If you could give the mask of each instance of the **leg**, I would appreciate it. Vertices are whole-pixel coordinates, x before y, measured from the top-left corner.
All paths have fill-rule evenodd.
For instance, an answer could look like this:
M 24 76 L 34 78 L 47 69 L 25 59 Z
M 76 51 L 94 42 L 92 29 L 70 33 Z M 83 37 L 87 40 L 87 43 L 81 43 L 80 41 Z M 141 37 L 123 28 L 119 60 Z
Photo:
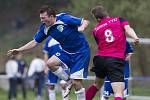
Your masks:
M 62 100 L 68 100 L 69 96 L 68 94 L 68 96 L 64 98 L 64 93 L 67 86 L 67 82 L 63 80 L 61 80 L 60 83 L 60 85 L 62 89 Z
M 123 96 L 124 86 L 124 82 L 114 82 L 112 83 L 111 83 L 114 93 L 115 98 L 118 98 L 116 99 L 114 100 L 123 100 L 121 99 Z
M 12 97 L 12 89 L 13 91 L 12 87 L 13 87 L 12 83 L 12 79 L 10 77 L 9 82 L 9 87 L 8 100 L 10 100 Z
M 106 82 L 105 82 L 101 89 L 100 94 L 101 99 L 99 100 L 108 100 L 109 99 L 109 95 L 110 93 L 111 92 L 107 91 L 107 86 L 108 88 L 110 86 L 111 88 L 111 85 L 109 81 L 109 86 L 107 85 L 108 83 L 106 85 Z M 112 91 L 112 88 L 111 89 Z
M 55 85 L 48 85 L 49 98 L 49 100 L 56 100 L 55 87 Z
M 101 93 L 102 97 L 101 100 L 108 100 L 111 95 L 114 94 L 111 84 L 107 77 L 105 78 L 105 82 L 103 86 L 104 87 L 102 91 L 102 95 Z
M 17 95 L 17 79 L 13 79 L 12 82 L 12 94 L 15 99 L 16 99 Z
M 95 84 L 91 85 L 86 91 L 86 100 L 92 100 L 96 94 L 99 89 L 100 89 L 103 84 L 103 81 L 105 80 L 98 78 L 96 78 Z
M 25 100 L 26 98 L 26 88 L 25 79 L 23 78 L 21 78 L 21 85 L 23 98 Z
M 47 82 L 48 90 L 49 100 L 56 100 L 55 86 L 55 84 L 57 84 L 58 77 L 55 75 L 49 70 L 48 73 L 48 78 Z
M 107 61 L 108 65 L 107 70 L 108 68 L 108 79 L 110 80 L 111 84 L 114 94 L 114 100 L 123 100 L 124 83 L 124 61 L 123 59 L 115 58 L 108 58 Z
M 66 95 L 64 92 L 64 97 L 67 97 L 68 94 L 72 85 L 71 83 L 72 83 L 67 73 L 66 71 L 65 73 L 65 71 L 61 66 L 66 64 L 71 62 L 68 61 L 70 61 L 69 57 L 70 58 L 68 54 L 62 51 L 60 51 L 62 52 L 58 54 L 58 53 L 54 55 L 48 60 L 47 64 L 50 69 L 51 69 L 52 73 L 59 77 L 61 79 L 66 81 L 67 83 L 68 81 L 68 85 L 69 87 L 64 91 L 68 90 L 67 91 Z
M 53 73 L 61 79 L 65 80 L 66 81 L 70 80 L 69 79 L 68 75 L 61 66 L 62 64 L 62 63 L 54 54 L 47 62 L 48 67 L 50 68 Z
M 75 93 L 77 96 L 77 100 L 85 100 L 86 99 L 85 92 L 85 88 L 83 86 L 82 79 L 73 79 L 73 85 L 75 89 Z
M 42 92 L 44 84 L 45 76 L 44 78 L 44 74 L 45 73 L 41 72 L 39 73 L 38 74 L 38 85 L 37 89 L 38 87 L 37 92 L 37 98 L 38 100 L 42 99 Z
M 124 96 L 123 100 L 127 100 L 128 95 L 129 97 L 128 90 L 128 79 L 125 79 L 125 85 L 124 92 Z
M 71 62 L 70 71 L 70 78 L 74 80 L 72 82 L 74 89 L 75 87 L 75 93 L 77 97 L 77 100 L 86 100 L 85 88 L 83 86 L 83 79 L 87 78 L 88 72 L 88 68 L 90 57 L 89 51 L 87 51 L 80 53 L 78 55 L 78 53 L 74 55 L 70 55 L 73 57 L 71 61 L 72 61 L 74 62 Z
M 102 86 L 104 82 L 104 79 L 106 75 L 106 71 L 107 71 L 105 67 L 105 62 L 104 64 L 105 61 L 103 57 L 95 56 L 93 59 L 93 63 L 95 67 L 92 67 L 91 71 L 95 72 L 96 77 L 95 84 L 92 85 L 87 89 L 86 94 L 86 99 L 88 100 L 92 100 L 93 99 L 97 92 Z

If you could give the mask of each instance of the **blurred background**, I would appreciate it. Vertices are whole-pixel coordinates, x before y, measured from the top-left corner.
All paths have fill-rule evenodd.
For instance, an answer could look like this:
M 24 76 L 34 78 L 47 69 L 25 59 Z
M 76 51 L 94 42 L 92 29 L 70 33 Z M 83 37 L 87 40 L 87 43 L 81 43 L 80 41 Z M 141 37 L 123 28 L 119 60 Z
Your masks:
M 87 34 L 85 34 L 87 38 L 91 48 L 92 57 L 94 56 L 96 49 L 96 44 L 94 39 L 92 35 L 91 36 L 91 31 L 94 26 L 96 22 L 92 17 L 90 13 L 91 8 L 92 8 L 97 5 L 100 4 L 104 5 L 108 10 L 112 17 L 113 16 L 120 16 L 127 19 L 130 23 L 130 24 L 135 30 L 137 34 L 140 38 L 144 38 L 144 39 L 140 45 L 134 46 L 133 47 L 135 51 L 131 61 L 131 76 L 130 87 L 131 87 L 130 91 L 131 95 L 139 96 L 143 96 L 146 98 L 150 96 L 150 46 L 149 42 L 150 34 L 150 27 L 149 29 L 150 23 L 150 8 L 149 3 L 150 5 L 150 0 L 0 0 L 0 23 L 1 21 L 0 28 L 0 75 L 1 73 L 0 82 L 0 100 L 7 100 L 7 84 L 4 81 L 6 80 L 5 73 L 5 65 L 8 59 L 6 55 L 6 54 L 9 49 L 16 48 L 26 43 L 32 39 L 38 28 L 39 22 L 40 24 L 38 9 L 44 4 L 48 4 L 52 6 L 56 9 L 58 13 L 61 12 L 67 12 L 72 15 L 79 17 L 83 17 L 91 22 L 88 28 L 85 32 Z M 42 44 L 36 48 L 35 49 L 28 52 L 25 52 L 23 56 L 27 63 L 27 65 L 30 65 L 30 63 L 35 56 L 38 55 L 42 56 Z M 92 66 L 92 62 L 91 61 L 90 66 L 91 67 Z M 95 75 L 92 73 L 90 73 L 90 75 Z M 5 98 L 3 94 L 6 94 Z M 145 100 L 143 99 L 138 99 L 141 100 Z M 146 99 L 150 100 L 150 98 Z M 85 84 L 87 83 L 86 81 Z

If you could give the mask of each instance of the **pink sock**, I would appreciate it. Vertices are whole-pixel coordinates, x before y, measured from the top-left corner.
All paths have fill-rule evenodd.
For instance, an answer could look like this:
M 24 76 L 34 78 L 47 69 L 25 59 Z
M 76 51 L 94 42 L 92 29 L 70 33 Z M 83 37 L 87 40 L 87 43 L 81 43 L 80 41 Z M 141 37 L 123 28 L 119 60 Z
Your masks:
M 123 100 L 122 97 L 114 97 L 114 100 Z
M 92 100 L 96 94 L 98 90 L 95 85 L 91 85 L 86 91 L 86 100 Z

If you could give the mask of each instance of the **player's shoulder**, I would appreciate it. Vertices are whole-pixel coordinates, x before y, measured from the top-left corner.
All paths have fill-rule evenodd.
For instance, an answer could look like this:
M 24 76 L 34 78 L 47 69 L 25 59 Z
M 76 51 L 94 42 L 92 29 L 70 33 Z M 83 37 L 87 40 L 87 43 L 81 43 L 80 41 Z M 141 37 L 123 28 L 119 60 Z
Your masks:
M 54 24 L 65 24 L 66 19 L 68 19 L 65 17 L 69 15 L 66 13 L 60 13 L 56 15 L 56 23 Z
M 60 17 L 68 14 L 64 12 L 62 13 L 60 13 L 56 15 L 56 17 Z
M 116 17 L 113 16 L 109 18 L 106 18 L 109 20 L 116 19 L 120 21 L 121 22 L 127 21 L 126 18 L 118 16 L 114 16 Z
M 67 13 L 60 13 L 56 15 L 57 20 L 60 20 L 64 18 L 64 17 L 70 15 Z
M 45 28 L 45 24 L 43 23 L 41 23 L 38 28 L 40 30 L 41 30 Z
M 118 18 L 120 21 L 121 22 L 127 21 L 127 19 L 123 17 L 118 17 Z

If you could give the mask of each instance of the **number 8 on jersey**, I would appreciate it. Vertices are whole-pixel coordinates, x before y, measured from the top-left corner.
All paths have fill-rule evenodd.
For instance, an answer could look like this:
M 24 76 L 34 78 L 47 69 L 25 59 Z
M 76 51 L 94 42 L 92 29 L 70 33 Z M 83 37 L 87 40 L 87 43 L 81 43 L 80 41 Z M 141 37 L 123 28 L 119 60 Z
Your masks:
M 113 42 L 114 40 L 114 38 L 111 30 L 110 29 L 106 29 L 104 32 L 105 38 L 106 36 L 106 41 L 109 42 Z

